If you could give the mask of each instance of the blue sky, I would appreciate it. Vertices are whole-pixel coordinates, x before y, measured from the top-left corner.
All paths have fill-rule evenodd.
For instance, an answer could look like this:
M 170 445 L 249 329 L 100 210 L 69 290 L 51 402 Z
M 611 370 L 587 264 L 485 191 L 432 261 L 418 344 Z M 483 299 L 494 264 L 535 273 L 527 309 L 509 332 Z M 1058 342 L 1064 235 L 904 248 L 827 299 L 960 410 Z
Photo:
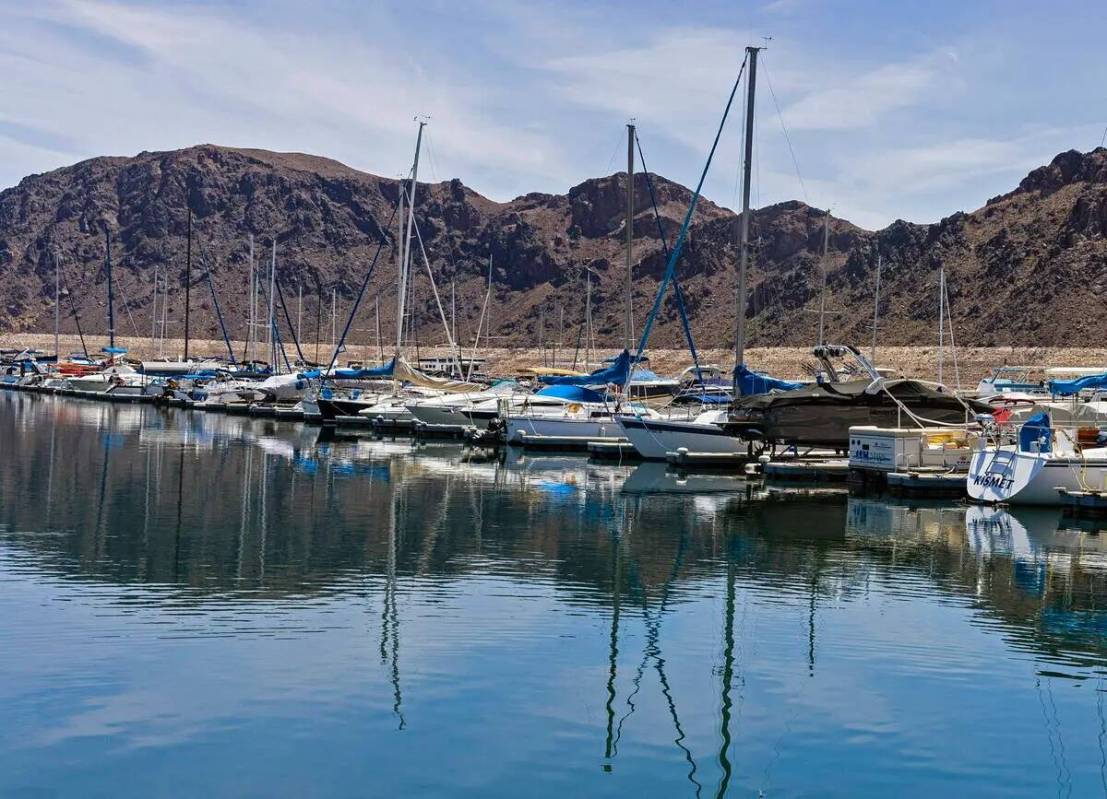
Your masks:
M 416 113 L 430 116 L 429 158 L 421 176 L 439 180 L 453 177 L 497 200 L 532 191 L 562 192 L 584 179 L 622 169 L 624 123 L 636 118 L 650 171 L 694 185 L 745 46 L 772 37 L 763 56 L 757 113 L 755 206 L 796 197 L 867 227 L 880 227 L 897 218 L 923 222 L 979 206 L 1064 149 L 1097 147 L 1107 125 L 1107 60 L 1101 55 L 1107 8 L 1103 2 L 819 2 L 815 0 L 579 2 L 357 2 L 145 2 L 93 0 L 0 0 L 0 186 L 14 185 L 20 178 L 100 154 L 126 155 L 205 142 L 322 154 L 375 174 L 398 175 L 410 164 Z M 734 115 L 704 193 L 729 208 L 737 204 L 740 117 Z M 800 178 L 789 152 L 781 122 L 790 135 Z

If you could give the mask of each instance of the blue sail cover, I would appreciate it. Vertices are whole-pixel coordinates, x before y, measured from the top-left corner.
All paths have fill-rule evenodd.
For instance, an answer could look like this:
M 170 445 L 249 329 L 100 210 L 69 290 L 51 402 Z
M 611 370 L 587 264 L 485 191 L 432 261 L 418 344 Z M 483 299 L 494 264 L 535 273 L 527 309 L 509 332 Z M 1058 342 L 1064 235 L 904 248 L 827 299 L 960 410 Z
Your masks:
M 1051 431 L 1049 415 L 1042 410 L 1027 419 L 1019 430 L 1019 450 L 1025 452 L 1051 452 Z M 1036 441 L 1040 445 L 1036 448 L 1032 446 Z
M 564 385 L 553 385 L 536 392 L 535 396 L 541 396 L 554 397 L 576 402 L 604 403 L 604 397 L 597 392 L 580 386 Z
M 615 359 L 610 366 L 604 368 L 582 376 L 562 376 L 558 377 L 546 376 L 539 377 L 540 381 L 552 385 L 565 385 L 582 386 L 614 384 L 620 386 L 626 385 L 630 370 L 632 358 L 628 350 L 624 349 Z
M 1093 375 L 1088 375 L 1071 380 L 1057 380 L 1049 381 L 1050 392 L 1055 395 L 1072 395 L 1084 390 L 1099 389 L 1107 389 L 1107 373 Z
M 383 378 L 393 376 L 395 365 L 395 357 L 385 364 L 379 367 L 355 369 L 348 368 L 340 369 L 336 369 L 332 376 L 337 379 L 350 379 Z
M 738 364 L 734 371 L 740 397 L 768 393 L 773 390 L 787 391 L 805 387 L 805 383 L 774 378 L 766 374 L 751 370 L 744 364 Z

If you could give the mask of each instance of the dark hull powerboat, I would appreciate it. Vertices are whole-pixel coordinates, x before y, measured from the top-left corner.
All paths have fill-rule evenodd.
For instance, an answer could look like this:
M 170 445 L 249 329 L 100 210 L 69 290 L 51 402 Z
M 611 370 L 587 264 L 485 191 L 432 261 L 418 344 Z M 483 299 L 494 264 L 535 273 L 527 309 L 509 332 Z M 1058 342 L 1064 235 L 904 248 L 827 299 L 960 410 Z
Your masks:
M 724 426 L 727 431 L 748 440 L 757 440 L 775 444 L 830 447 L 844 449 L 848 447 L 850 427 L 865 425 L 884 427 L 961 425 L 971 421 L 977 413 L 990 413 L 990 407 L 978 401 L 962 399 L 942 387 L 906 379 L 887 380 L 877 379 L 815 384 L 790 391 L 768 393 L 741 398 L 734 403 L 728 420 Z

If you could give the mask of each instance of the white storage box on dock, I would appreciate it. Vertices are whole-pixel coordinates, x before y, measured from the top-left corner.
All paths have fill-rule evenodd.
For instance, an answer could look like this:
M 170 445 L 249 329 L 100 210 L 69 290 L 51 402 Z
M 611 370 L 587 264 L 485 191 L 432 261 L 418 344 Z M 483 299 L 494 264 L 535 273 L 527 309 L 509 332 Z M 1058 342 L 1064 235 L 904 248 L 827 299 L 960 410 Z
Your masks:
M 911 468 L 940 467 L 957 471 L 967 471 L 972 454 L 971 440 L 965 430 L 957 428 L 880 428 L 873 426 L 856 426 L 850 428 L 849 464 L 852 469 L 893 472 Z

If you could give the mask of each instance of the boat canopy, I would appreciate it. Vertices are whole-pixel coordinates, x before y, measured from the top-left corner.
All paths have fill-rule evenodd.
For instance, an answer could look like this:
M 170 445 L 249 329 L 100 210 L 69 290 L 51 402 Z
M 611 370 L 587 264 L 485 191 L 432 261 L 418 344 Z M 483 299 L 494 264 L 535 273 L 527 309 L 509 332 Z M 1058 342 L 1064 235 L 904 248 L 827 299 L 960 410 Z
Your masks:
M 614 384 L 621 386 L 627 382 L 631 365 L 632 357 L 628 350 L 624 349 L 615 359 L 610 366 L 582 376 L 548 377 L 539 377 L 542 382 L 553 385 L 568 385 L 581 386 Z
M 125 348 L 110 346 L 108 347 L 104 347 L 102 351 L 109 354 L 114 355 L 118 355 L 125 354 L 129 351 Z
M 1070 380 L 1050 380 L 1048 384 L 1050 392 L 1055 395 L 1074 395 L 1084 390 L 1099 389 L 1107 389 L 1107 373 L 1087 375 Z
M 552 385 L 539 390 L 534 396 L 552 397 L 577 402 L 604 403 L 604 397 L 597 392 L 581 386 L 567 385 Z
M 772 377 L 766 374 L 752 370 L 744 364 L 737 364 L 734 371 L 740 396 L 749 396 L 768 393 L 772 391 L 789 391 L 801 388 L 808 384 L 802 382 L 790 381 Z

